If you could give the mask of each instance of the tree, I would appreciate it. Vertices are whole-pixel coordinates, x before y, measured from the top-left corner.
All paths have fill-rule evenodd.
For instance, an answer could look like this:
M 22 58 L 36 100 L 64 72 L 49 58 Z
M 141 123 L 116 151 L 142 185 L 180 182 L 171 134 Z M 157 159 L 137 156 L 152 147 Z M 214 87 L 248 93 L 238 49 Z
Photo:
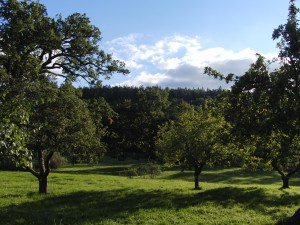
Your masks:
M 290 3 L 288 19 L 286 25 L 281 25 L 273 32 L 273 39 L 280 39 L 278 46 L 280 50 L 279 59 L 281 64 L 280 69 L 270 72 L 268 66 L 271 62 L 267 61 L 259 54 L 257 61 L 251 65 L 249 70 L 242 77 L 235 77 L 231 74 L 225 76 L 210 68 L 205 69 L 206 74 L 228 80 L 234 80 L 228 103 L 227 119 L 234 125 L 234 134 L 244 141 L 247 146 L 244 145 L 245 149 L 250 149 L 248 158 L 251 164 L 255 163 L 260 163 L 273 168 L 280 174 L 283 182 L 282 188 L 289 188 L 289 178 L 300 169 L 300 144 L 299 140 L 300 124 L 299 116 L 300 110 L 299 62 L 300 42 L 300 31 L 296 16 L 299 11 L 295 5 L 295 1 L 291 0 Z
M 47 12 L 45 6 L 37 2 L 29 0 L 24 1 L 10 0 L 0 0 L 0 103 L 1 105 L 0 134 L 3 138 L 1 140 L 1 155 L 9 158 L 14 161 L 17 166 L 29 168 L 32 156 L 32 152 L 27 148 L 28 144 L 27 134 L 33 132 L 32 128 L 39 129 L 32 125 L 30 119 L 35 117 L 35 108 L 40 106 L 35 103 L 43 105 L 44 97 L 38 99 L 34 96 L 30 95 L 33 89 L 42 88 L 46 86 L 40 85 L 44 82 L 48 82 L 57 77 L 63 77 L 66 82 L 71 82 L 80 78 L 92 85 L 98 83 L 101 75 L 108 79 L 115 72 L 126 74 L 129 72 L 125 67 L 125 63 L 113 59 L 111 55 L 106 53 L 100 49 L 98 44 L 101 39 L 101 33 L 98 28 L 90 24 L 89 18 L 84 14 L 75 13 L 64 19 L 59 15 L 54 19 L 47 16 Z M 50 153 L 45 162 L 46 166 L 51 157 Z M 47 90 L 39 90 L 45 94 Z M 40 169 L 44 166 L 40 164 Z M 46 123 L 41 126 L 47 126 Z
M 299 20 L 296 18 L 299 11 L 295 4 L 295 0 L 290 0 L 289 11 L 288 18 L 286 24 L 282 25 L 275 29 L 272 36 L 274 40 L 280 39 L 277 45 L 280 50 L 279 57 L 281 61 L 281 69 L 274 74 L 276 75 L 273 79 L 274 86 L 271 99 L 275 99 L 276 103 L 275 105 L 273 100 L 272 105 L 275 110 L 276 119 L 281 122 L 277 124 L 280 136 L 279 140 L 281 140 L 280 145 L 279 157 L 272 161 L 272 164 L 275 170 L 281 175 L 283 182 L 282 188 L 289 188 L 289 178 L 300 169 L 300 141 L 299 137 L 300 129 L 300 121 L 299 117 L 300 111 L 300 49 L 300 35 Z
M 153 159 L 155 158 L 155 140 L 158 131 L 159 125 L 163 124 L 166 120 L 165 112 L 169 104 L 168 97 L 168 91 L 160 89 L 156 87 L 141 89 L 138 92 L 138 101 L 136 105 L 136 113 L 134 118 L 133 123 L 136 129 L 135 132 L 135 143 L 138 149 L 145 154 L 148 158 Z
M 50 170 L 50 161 L 54 152 L 59 152 L 66 157 L 72 162 L 90 162 L 91 160 L 96 161 L 101 159 L 105 150 L 105 146 L 100 141 L 96 128 L 86 104 L 77 94 L 77 90 L 70 84 L 65 84 L 58 88 L 53 84 L 48 84 L 47 93 L 38 93 L 43 94 L 45 98 L 39 95 L 39 99 L 46 99 L 41 103 L 39 103 L 35 109 L 35 112 L 30 116 L 31 136 L 28 144 L 28 148 L 34 155 L 38 163 L 38 171 L 36 171 L 30 166 L 25 167 L 39 180 L 39 193 L 47 193 L 47 180 Z M 47 95 L 51 93 L 51 99 L 47 99 Z
M 300 151 L 299 144 L 299 120 L 296 116 L 297 103 L 288 83 L 290 82 L 283 70 L 270 72 L 268 68 L 269 63 L 263 57 L 259 55 L 257 61 L 251 65 L 248 71 L 242 76 L 236 80 L 227 99 L 227 106 L 225 112 L 225 118 L 233 125 L 232 134 L 239 139 L 239 143 L 243 143 L 241 147 L 244 151 L 245 160 L 247 165 L 254 168 L 266 169 L 271 168 L 275 169 L 281 176 L 283 184 L 281 188 L 289 188 L 288 182 L 291 176 L 299 170 Z
M 178 163 L 189 166 L 194 168 L 194 177 L 195 189 L 200 189 L 199 182 L 199 175 L 201 174 L 202 170 L 205 165 L 212 165 L 221 160 L 229 153 L 224 140 L 225 137 L 228 132 L 229 126 L 221 115 L 216 114 L 204 107 L 200 107 L 199 109 L 189 108 L 191 109 L 180 116 L 179 121 L 171 121 L 160 127 L 160 129 L 156 143 L 158 156 L 166 162 L 171 164 Z

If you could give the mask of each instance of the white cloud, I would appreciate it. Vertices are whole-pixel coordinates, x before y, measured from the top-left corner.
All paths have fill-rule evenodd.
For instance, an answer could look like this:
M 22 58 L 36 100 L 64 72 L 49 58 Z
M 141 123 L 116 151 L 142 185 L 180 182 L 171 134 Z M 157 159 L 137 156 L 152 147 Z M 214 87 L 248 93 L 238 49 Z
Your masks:
M 166 87 L 190 87 L 218 88 L 221 86 L 228 89 L 231 86 L 224 82 L 214 79 L 203 74 L 203 70 L 205 66 L 210 66 L 225 74 L 232 72 L 237 75 L 241 75 L 248 70 L 250 64 L 256 60 L 256 52 L 249 48 L 238 51 L 229 50 L 219 47 L 204 49 L 201 44 L 200 38 L 196 36 L 192 37 L 175 34 L 161 39 L 154 42 L 147 42 L 147 37 L 140 34 L 132 34 L 125 37 L 121 37 L 113 40 L 107 43 L 116 57 L 124 61 L 131 72 L 132 76 L 118 85 L 137 86 L 147 86 L 156 85 Z M 277 55 L 272 54 L 268 54 L 264 56 L 270 59 Z M 140 43 L 141 40 L 145 41 L 144 43 Z
M 169 78 L 168 77 L 168 76 L 164 74 L 156 73 L 158 74 L 152 74 L 144 72 L 141 73 L 141 74 L 131 79 L 115 85 L 126 86 L 155 86 L 160 84 Z
M 182 62 L 182 60 L 176 57 L 175 58 L 171 58 L 167 59 L 161 58 L 160 59 L 156 64 L 159 69 L 166 70 L 174 69 L 180 66 Z
M 135 62 L 133 63 L 129 63 L 128 66 L 129 67 L 136 64 L 141 65 L 136 62 L 141 62 L 145 61 L 153 63 L 155 65 L 159 64 L 171 58 L 177 58 L 175 57 L 171 57 L 179 53 L 180 49 L 191 51 L 196 49 L 200 49 L 201 47 L 199 43 L 198 37 L 193 38 L 186 36 L 182 36 L 176 35 L 164 38 L 158 41 L 153 44 L 139 44 L 138 41 L 143 36 L 136 34 L 132 34 L 124 37 L 120 37 L 106 43 L 110 46 L 110 51 L 114 53 L 115 56 L 127 62 Z

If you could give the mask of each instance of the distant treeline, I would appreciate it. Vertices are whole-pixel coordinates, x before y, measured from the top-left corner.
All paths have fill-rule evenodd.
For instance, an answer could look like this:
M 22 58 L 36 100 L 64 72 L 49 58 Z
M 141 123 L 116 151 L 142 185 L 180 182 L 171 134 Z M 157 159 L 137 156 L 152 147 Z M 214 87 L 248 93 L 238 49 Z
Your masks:
M 213 89 L 195 88 L 191 89 L 187 88 L 178 88 L 174 89 L 157 87 L 143 87 L 113 86 L 105 86 L 101 87 L 91 87 L 93 88 L 86 87 L 82 88 L 83 96 L 84 99 L 93 99 L 103 97 L 107 102 L 113 106 L 121 103 L 125 100 L 129 99 L 133 101 L 138 101 L 138 93 L 149 90 L 156 90 L 162 92 L 168 92 L 168 100 L 171 102 L 181 101 L 182 100 L 192 105 L 198 106 L 202 104 L 204 99 L 210 98 L 214 98 L 224 91 L 221 87 L 218 89 Z

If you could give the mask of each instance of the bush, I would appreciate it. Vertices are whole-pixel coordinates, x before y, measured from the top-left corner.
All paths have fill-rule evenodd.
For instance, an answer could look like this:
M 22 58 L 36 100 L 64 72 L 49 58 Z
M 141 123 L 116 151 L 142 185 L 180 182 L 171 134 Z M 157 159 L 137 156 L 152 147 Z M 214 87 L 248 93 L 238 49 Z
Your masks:
M 50 161 L 50 168 L 52 169 L 56 169 L 62 167 L 62 166 L 67 164 L 67 159 L 61 155 L 59 154 L 61 153 L 55 152 L 52 157 Z
M 128 169 L 127 169 L 121 172 L 120 173 L 121 176 L 125 176 L 129 178 L 131 178 L 135 176 L 138 176 L 138 172 L 137 172 L 136 168 L 130 168 Z
M 129 168 L 120 173 L 120 175 L 129 177 L 130 178 L 134 177 L 135 176 L 144 176 L 148 175 L 152 178 L 153 178 L 161 173 L 161 169 L 160 165 L 152 163 L 148 163 L 146 164 L 140 165 Z

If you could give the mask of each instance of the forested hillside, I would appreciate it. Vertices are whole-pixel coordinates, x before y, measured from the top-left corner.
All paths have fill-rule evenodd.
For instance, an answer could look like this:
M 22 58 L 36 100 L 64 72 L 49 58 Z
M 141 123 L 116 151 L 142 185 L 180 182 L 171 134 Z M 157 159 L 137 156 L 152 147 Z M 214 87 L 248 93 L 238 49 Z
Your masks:
M 176 119 L 180 114 L 193 107 L 198 107 L 202 105 L 207 101 L 216 101 L 216 98 L 227 91 L 220 89 L 216 90 L 192 89 L 181 88 L 175 89 L 165 89 L 157 87 L 114 87 L 106 86 L 102 87 L 81 88 L 82 98 L 89 102 L 92 108 L 96 101 L 101 102 L 103 109 L 107 113 L 99 112 L 98 117 L 102 119 L 104 128 L 106 131 L 106 135 L 102 140 L 107 146 L 107 154 L 113 157 L 116 157 L 123 160 L 127 157 L 157 159 L 155 152 L 155 142 L 159 127 L 168 121 Z

